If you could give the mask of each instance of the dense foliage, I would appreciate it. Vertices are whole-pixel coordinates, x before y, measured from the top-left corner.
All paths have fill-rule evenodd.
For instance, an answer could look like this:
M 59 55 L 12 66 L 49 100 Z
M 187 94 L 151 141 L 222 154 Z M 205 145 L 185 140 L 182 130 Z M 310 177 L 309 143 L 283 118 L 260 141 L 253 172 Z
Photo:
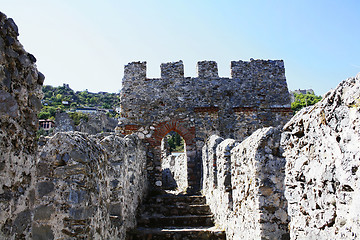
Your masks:
M 88 114 L 79 112 L 69 112 L 69 115 L 70 117 L 73 121 L 76 126 L 80 124 L 81 119 L 82 119 L 87 122 L 88 120 Z
M 43 106 L 39 114 L 38 115 L 39 119 L 50 119 L 54 120 L 55 118 L 56 111 L 63 111 L 74 110 L 79 107 L 94 107 L 114 110 L 119 104 L 119 94 L 115 93 L 108 93 L 104 92 L 94 93 L 88 92 L 87 90 L 74 92 L 67 84 L 62 85 L 64 86 L 54 87 L 47 85 L 43 86 L 44 97 L 42 102 Z M 71 117 L 76 121 L 82 118 L 86 118 L 80 114 L 72 114 Z M 115 111 L 112 115 L 110 116 L 115 117 Z
M 184 150 L 184 139 L 177 133 L 172 131 L 167 137 L 168 143 L 170 147 L 170 152 L 183 152 Z
M 291 105 L 292 110 L 296 113 L 297 112 L 301 109 L 305 107 L 313 105 L 321 100 L 321 96 L 317 96 L 314 94 L 310 93 L 304 94 L 298 93 L 294 93 L 295 100 L 294 101 Z

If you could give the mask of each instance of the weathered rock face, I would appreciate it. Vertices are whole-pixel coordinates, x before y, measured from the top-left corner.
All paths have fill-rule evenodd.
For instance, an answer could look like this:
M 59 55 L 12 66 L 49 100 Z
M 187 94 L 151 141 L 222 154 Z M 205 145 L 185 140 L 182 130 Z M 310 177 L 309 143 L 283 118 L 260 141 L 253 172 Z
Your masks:
M 64 132 L 73 131 L 75 130 L 75 126 L 73 121 L 68 114 L 69 113 L 63 112 L 57 112 L 55 116 L 55 132 Z
M 143 144 L 134 136 L 128 136 L 124 138 L 112 135 L 102 138 L 76 132 L 69 132 L 56 134 L 45 142 L 39 151 L 39 157 L 37 161 L 35 186 L 33 218 L 32 223 L 32 234 L 38 236 L 38 239 L 50 239 L 47 237 L 52 235 L 51 239 L 65 239 L 69 238 L 84 239 L 124 239 L 126 230 L 135 226 L 135 218 L 136 210 L 147 189 L 146 168 L 146 150 Z
M 136 132 L 140 138 L 146 139 L 155 151 L 155 165 L 159 166 L 161 153 L 160 148 L 161 140 L 169 131 L 174 131 L 180 134 L 185 140 L 188 165 L 188 180 L 190 187 L 199 188 L 201 171 L 201 149 L 206 139 L 213 134 L 218 134 L 222 136 L 242 140 L 257 129 L 268 126 L 277 126 L 282 125 L 290 119 L 292 112 L 290 108 L 290 101 L 285 76 L 284 62 L 280 60 L 251 60 L 250 62 L 240 61 L 231 62 L 231 78 L 222 78 L 218 76 L 217 65 L 214 61 L 203 61 L 198 63 L 198 77 L 194 78 L 184 77 L 183 61 L 161 64 L 161 79 L 146 79 L 146 62 L 134 62 L 125 66 L 124 75 L 120 100 L 122 118 L 119 123 L 118 130 L 125 134 Z M 161 172 L 156 171 L 149 174 L 154 176 L 154 181 L 161 181 Z
M 343 82 L 334 90 L 326 94 L 322 101 L 315 105 L 302 110 L 290 120 L 284 128 L 284 133 L 282 143 L 287 161 L 286 170 L 286 194 L 289 204 L 289 214 L 291 218 L 290 229 L 292 239 L 356 239 L 360 237 L 360 187 L 359 182 L 360 172 L 358 171 L 360 163 L 360 74 L 355 78 L 350 78 Z
M 54 136 L 40 141 L 41 149 L 37 148 L 36 132 L 38 128 L 37 114 L 41 107 L 42 90 L 41 86 L 45 77 L 36 69 L 34 56 L 26 52 L 17 40 L 18 30 L 13 20 L 0 13 L 0 239 L 124 239 L 126 230 L 135 226 L 135 210 L 145 194 L 147 187 L 146 163 L 148 155 L 144 144 L 137 138 L 133 136 L 121 137 L 109 134 L 96 137 L 80 133 L 58 133 Z
M 95 114 L 89 114 L 88 117 L 89 117 L 87 121 L 81 121 L 79 125 L 74 128 L 78 131 L 83 132 L 91 134 L 95 134 L 103 132 L 113 132 L 119 122 L 116 119 L 108 117 L 105 113 L 97 113 Z
M 219 226 L 226 229 L 227 239 L 289 239 L 288 227 L 287 203 L 284 194 L 285 187 L 283 183 L 284 177 L 285 159 L 281 156 L 280 145 L 280 131 L 274 128 L 264 128 L 256 131 L 244 141 L 240 143 L 232 139 L 224 139 L 214 135 L 210 137 L 203 148 L 203 192 Z
M 97 134 L 103 132 L 113 132 L 119 122 L 116 119 L 108 117 L 105 113 L 88 114 L 88 121 L 82 120 L 78 126 L 75 126 L 73 121 L 68 114 L 69 113 L 64 112 L 60 113 L 61 112 L 57 113 L 55 118 L 56 124 L 55 132 L 59 132 L 76 131 L 92 134 Z
M 37 71 L 35 64 L 36 60 L 34 56 L 26 52 L 18 40 L 18 28 L 11 18 L 7 18 L 4 14 L 0 12 L 0 239 L 23 238 L 29 238 L 28 230 L 31 224 L 31 210 L 34 191 L 30 189 L 34 179 L 34 170 L 36 154 L 36 132 L 38 125 L 37 114 L 41 107 L 42 89 L 41 89 L 44 79 L 44 75 Z

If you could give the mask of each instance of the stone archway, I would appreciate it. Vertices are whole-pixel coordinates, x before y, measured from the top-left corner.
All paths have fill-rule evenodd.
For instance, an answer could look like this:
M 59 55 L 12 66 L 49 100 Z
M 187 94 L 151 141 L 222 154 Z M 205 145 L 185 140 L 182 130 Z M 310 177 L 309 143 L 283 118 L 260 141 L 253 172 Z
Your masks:
M 150 179 L 153 179 L 155 187 L 161 188 L 162 184 L 161 171 L 161 141 L 168 133 L 172 131 L 176 132 L 184 139 L 186 148 L 184 151 L 187 157 L 187 173 L 188 187 L 187 192 L 193 192 L 199 190 L 200 184 L 200 178 L 199 174 L 195 174 L 199 171 L 195 168 L 197 167 L 196 160 L 197 155 L 195 137 L 195 127 L 189 125 L 186 121 L 180 120 L 173 120 L 169 121 L 163 122 L 154 126 L 154 131 L 151 137 L 145 139 L 150 144 L 154 154 L 154 165 L 156 169 L 151 173 L 155 176 L 150 176 Z

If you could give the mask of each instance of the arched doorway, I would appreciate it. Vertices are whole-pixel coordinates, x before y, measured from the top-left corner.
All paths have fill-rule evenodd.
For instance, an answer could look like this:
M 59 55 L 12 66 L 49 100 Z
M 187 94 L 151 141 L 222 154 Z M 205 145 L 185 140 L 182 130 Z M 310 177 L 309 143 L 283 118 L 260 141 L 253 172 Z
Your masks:
M 172 131 L 176 132 L 184 139 L 185 145 L 184 152 L 186 156 L 187 186 L 187 193 L 199 191 L 200 185 L 200 179 L 201 177 L 196 168 L 198 166 L 197 159 L 197 154 L 195 140 L 195 127 L 189 126 L 188 122 L 181 120 L 173 120 L 157 124 L 154 128 L 154 133 L 147 140 L 153 149 L 154 157 L 153 161 L 154 161 L 155 171 L 149 171 L 149 180 L 152 181 L 152 186 L 159 189 L 164 189 L 167 187 L 163 183 L 161 161 L 162 154 L 161 145 L 162 140 L 166 135 Z
M 188 189 L 187 170 L 187 164 L 186 147 L 185 140 L 181 136 L 181 135 L 174 131 L 170 131 L 162 140 L 161 145 L 161 158 L 162 180 L 163 190 L 172 190 L 178 193 L 184 192 Z

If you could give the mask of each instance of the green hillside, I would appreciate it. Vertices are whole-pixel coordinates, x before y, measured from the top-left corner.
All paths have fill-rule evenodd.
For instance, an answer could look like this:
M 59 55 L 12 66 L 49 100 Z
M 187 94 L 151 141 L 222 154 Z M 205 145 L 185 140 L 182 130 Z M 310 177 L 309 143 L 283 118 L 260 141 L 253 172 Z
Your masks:
M 39 119 L 54 119 L 56 111 L 61 111 L 74 110 L 79 107 L 93 107 L 105 109 L 111 110 L 108 114 L 112 117 L 116 117 L 115 108 L 119 106 L 119 93 L 112 93 L 102 92 L 96 93 L 88 92 L 87 90 L 83 91 L 74 91 L 66 84 L 62 85 L 64 86 L 55 87 L 48 85 L 43 86 L 44 97 L 42 101 L 42 109 L 38 115 Z

